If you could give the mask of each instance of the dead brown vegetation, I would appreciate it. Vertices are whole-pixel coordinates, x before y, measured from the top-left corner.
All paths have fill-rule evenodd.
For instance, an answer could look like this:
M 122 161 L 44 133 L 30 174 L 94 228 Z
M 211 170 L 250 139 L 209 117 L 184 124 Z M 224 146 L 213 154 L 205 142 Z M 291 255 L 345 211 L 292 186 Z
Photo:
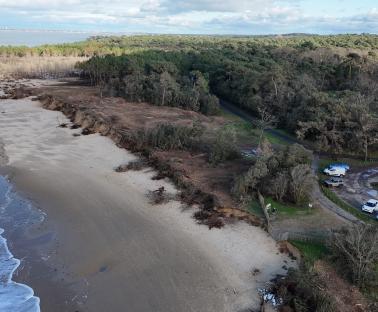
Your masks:
M 16 57 L 14 56 L 8 57 L 1 56 L 0 59 L 0 78 L 10 77 L 15 78 L 49 78 L 53 77 L 55 78 L 64 77 L 68 74 L 74 72 L 76 63 L 86 60 L 86 58 L 80 57 L 64 57 L 60 56 L 56 57 L 36 57 L 38 56 Z

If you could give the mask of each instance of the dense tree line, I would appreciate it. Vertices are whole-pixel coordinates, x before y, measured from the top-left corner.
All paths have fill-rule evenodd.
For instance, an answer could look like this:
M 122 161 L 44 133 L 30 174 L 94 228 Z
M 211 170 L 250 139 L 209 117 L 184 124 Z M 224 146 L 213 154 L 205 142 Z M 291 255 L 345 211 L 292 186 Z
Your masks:
M 188 61 L 178 55 L 165 55 L 145 53 L 146 54 L 136 56 L 132 55 L 128 56 L 97 56 L 93 57 L 87 61 L 78 65 L 89 78 L 92 84 L 99 86 L 101 93 L 105 90 L 107 94 L 121 96 L 131 101 L 138 102 L 145 101 L 155 105 L 177 107 L 202 113 L 208 115 L 216 114 L 219 110 L 219 102 L 218 98 L 210 93 L 207 78 L 203 73 L 197 70 L 185 70 L 185 66 L 179 63 Z M 175 62 L 169 61 L 176 57 Z
M 345 35 L 341 36 L 234 37 L 149 36 L 96 38 L 94 42 L 110 47 L 130 51 L 120 56 L 95 57 L 81 67 L 96 80 L 106 80 L 119 94 L 124 95 L 131 100 L 143 100 L 156 104 L 177 106 L 204 112 L 208 111 L 212 113 L 216 111 L 216 100 L 208 91 L 259 116 L 261 111 L 268 111 L 276 118 L 278 126 L 298 135 L 302 139 L 313 141 L 319 150 L 333 153 L 348 152 L 363 154 L 367 158 L 372 147 L 378 143 L 378 124 L 376 116 L 378 112 L 378 79 L 377 36 L 365 35 Z M 96 75 L 96 64 L 102 58 L 108 65 L 104 70 L 105 74 Z
M 217 100 L 214 95 L 235 104 L 259 117 L 262 111 L 272 114 L 279 127 L 287 130 L 303 139 L 314 142 L 318 150 L 334 153 L 345 152 L 363 154 L 367 159 L 371 150 L 378 145 L 378 35 L 309 36 L 302 35 L 234 37 L 224 36 L 170 36 L 166 35 L 110 37 L 96 37 L 80 43 L 41 46 L 33 48 L 21 47 L 0 47 L 0 55 L 39 55 L 44 56 L 69 55 L 93 57 L 81 66 L 93 83 L 97 84 L 102 91 L 123 96 L 133 101 L 147 101 L 153 104 L 175 106 L 211 114 L 217 111 Z
M 92 37 L 87 40 L 82 42 L 63 44 L 44 45 L 36 47 L 18 46 L 0 46 L 0 56 L 19 56 L 21 57 L 29 55 L 36 56 L 85 56 L 90 57 L 96 55 L 104 55 L 108 54 L 119 55 L 153 49 L 167 51 L 183 51 L 198 50 L 240 48 L 247 50 L 252 49 L 290 48 L 299 49 L 336 48 L 334 47 L 346 48 L 376 50 L 378 47 L 378 36 L 366 34 L 358 35 L 336 35 L 326 36 L 293 34 L 291 35 L 265 36 L 203 36 L 181 35 L 146 35 L 124 36 L 102 36 Z

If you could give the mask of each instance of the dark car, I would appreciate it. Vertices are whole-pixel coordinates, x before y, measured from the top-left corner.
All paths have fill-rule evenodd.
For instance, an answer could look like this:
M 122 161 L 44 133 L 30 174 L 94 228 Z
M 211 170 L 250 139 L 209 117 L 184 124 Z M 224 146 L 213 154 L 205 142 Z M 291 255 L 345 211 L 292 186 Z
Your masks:
M 329 179 L 328 179 L 324 181 L 324 185 L 328 187 L 342 187 L 344 184 L 342 179 L 340 178 L 334 177 Z

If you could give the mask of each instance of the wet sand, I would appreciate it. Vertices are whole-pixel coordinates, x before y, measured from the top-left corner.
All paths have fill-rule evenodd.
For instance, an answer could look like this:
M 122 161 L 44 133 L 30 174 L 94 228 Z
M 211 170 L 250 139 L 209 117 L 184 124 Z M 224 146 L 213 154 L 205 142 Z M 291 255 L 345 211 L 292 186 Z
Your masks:
M 115 173 L 112 169 L 121 164 L 136 159 L 134 155 L 117 147 L 110 139 L 96 135 L 73 137 L 81 131 L 56 127 L 61 123 L 69 121 L 60 113 L 42 109 L 39 103 L 26 98 L 22 100 L 0 100 L 0 136 L 6 156 L 6 165 L 3 169 L 15 184 L 18 190 L 30 198 L 47 216 L 43 224 L 29 233 L 31 237 L 43 237 L 47 232 L 51 234 L 42 242 L 36 242 L 25 249 L 15 247 L 14 254 L 27 252 L 30 256 L 26 261 L 28 270 L 22 270 L 17 277 L 32 287 L 40 298 L 42 311 L 240 311 L 249 307 L 256 308 L 260 302 L 257 290 L 277 274 L 285 273 L 282 267 L 289 258 L 279 253 L 275 241 L 259 228 L 250 226 L 242 222 L 228 225 L 224 228 L 209 230 L 206 226 L 197 225 L 191 217 L 194 209 L 184 209 L 179 202 L 173 201 L 163 205 L 154 206 L 149 203 L 146 193 L 163 185 L 171 194 L 177 192 L 169 181 L 152 181 L 153 169 L 137 172 Z M 253 269 L 259 269 L 262 273 L 252 276 Z

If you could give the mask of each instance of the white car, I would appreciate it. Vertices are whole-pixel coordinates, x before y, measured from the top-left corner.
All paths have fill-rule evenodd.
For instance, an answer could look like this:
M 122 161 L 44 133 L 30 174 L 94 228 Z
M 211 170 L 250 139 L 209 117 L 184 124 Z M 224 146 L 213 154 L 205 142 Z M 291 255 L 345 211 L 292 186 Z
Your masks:
M 334 167 L 328 166 L 330 167 L 325 168 L 323 172 L 328 175 L 331 176 L 337 177 L 341 177 L 345 176 L 346 172 L 346 169 L 342 167 Z
M 364 205 L 363 204 L 361 210 L 370 213 L 375 213 L 373 212 L 378 211 L 378 200 L 373 199 L 369 199 Z

